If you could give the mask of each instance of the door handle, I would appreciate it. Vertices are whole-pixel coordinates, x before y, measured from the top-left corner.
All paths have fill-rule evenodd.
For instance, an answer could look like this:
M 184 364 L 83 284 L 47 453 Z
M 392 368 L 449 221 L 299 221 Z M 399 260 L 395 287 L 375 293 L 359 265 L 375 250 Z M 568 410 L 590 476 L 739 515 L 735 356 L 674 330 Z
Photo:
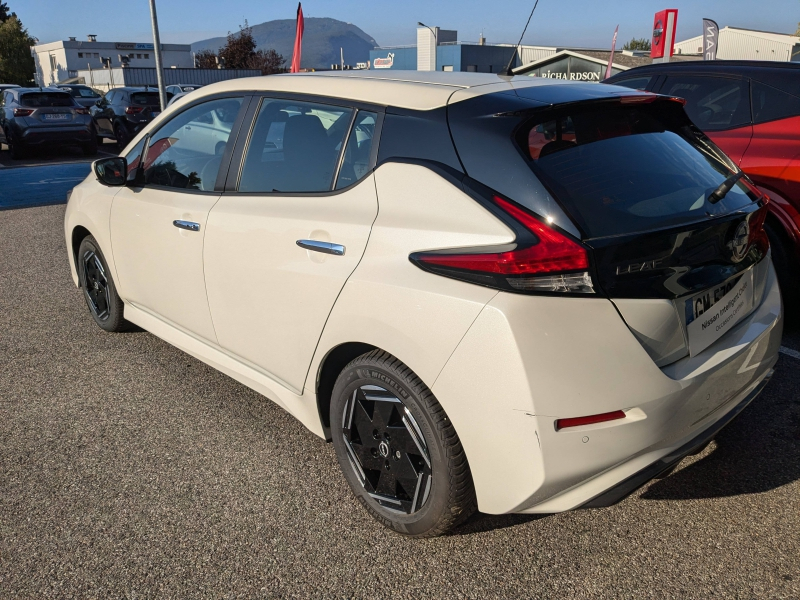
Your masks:
M 302 239 L 295 242 L 300 247 L 312 251 L 341 256 L 345 254 L 345 247 L 342 245 L 333 243 Z
M 182 220 L 174 220 L 173 225 L 178 228 L 184 229 L 196 232 L 200 230 L 200 224 L 194 222 Z

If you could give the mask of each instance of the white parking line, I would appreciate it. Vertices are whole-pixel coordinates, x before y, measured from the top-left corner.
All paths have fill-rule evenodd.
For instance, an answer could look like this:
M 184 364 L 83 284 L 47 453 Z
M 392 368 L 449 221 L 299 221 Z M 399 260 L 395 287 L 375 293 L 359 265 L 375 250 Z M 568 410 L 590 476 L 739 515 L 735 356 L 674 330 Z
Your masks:
M 779 352 L 792 357 L 800 360 L 800 352 L 783 346 L 781 346 Z

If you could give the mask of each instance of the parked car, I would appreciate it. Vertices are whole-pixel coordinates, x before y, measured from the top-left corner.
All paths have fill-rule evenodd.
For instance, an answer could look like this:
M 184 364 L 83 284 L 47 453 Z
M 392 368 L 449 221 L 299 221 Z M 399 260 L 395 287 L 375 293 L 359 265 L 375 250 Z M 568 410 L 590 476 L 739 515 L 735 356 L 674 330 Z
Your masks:
M 188 95 L 188 92 L 181 92 L 173 95 L 171 99 L 169 101 L 167 105 L 168 107 L 171 106 L 182 99 Z
M 103 96 L 100 92 L 88 86 L 80 84 L 59 84 L 54 87 L 68 92 L 75 100 L 80 105 L 88 108 L 97 104 L 97 101 Z
M 6 89 L 14 88 L 18 88 L 22 86 L 20 86 L 15 84 L 0 84 L 0 92 L 1 92 Z
M 156 116 L 161 112 L 159 93 L 151 88 L 135 87 L 122 87 L 110 90 L 104 97 L 96 101 L 95 105 L 89 109 L 93 118 L 98 142 L 102 142 L 102 138 L 109 138 L 115 140 L 121 149 Z M 171 99 L 171 94 L 167 93 L 167 100 Z
M 166 91 L 174 95 L 182 93 L 189 93 L 204 86 L 201 84 L 174 84 L 166 87 Z
M 764 388 L 778 359 L 783 323 L 781 300 L 763 226 L 767 213 L 766 199 L 742 172 L 694 127 L 676 100 L 615 87 L 486 74 L 364 71 L 250 78 L 209 85 L 142 129 L 120 156 L 95 162 L 95 175 L 74 188 L 66 210 L 65 233 L 73 280 L 82 290 L 94 323 L 111 332 L 138 325 L 274 400 L 317 435 L 332 441 L 345 478 L 365 510 L 391 529 L 411 536 L 437 536 L 478 510 L 488 513 L 545 513 L 614 504 L 653 477 L 672 469 L 684 456 L 700 450 Z M 217 127 L 199 128 L 218 117 L 231 129 L 220 153 Z M 287 467 L 301 477 L 302 463 Z
M 800 65 L 793 63 L 746 61 L 698 61 L 660 64 L 641 67 L 622 72 L 604 82 L 684 98 L 688 115 L 771 199 L 770 212 L 766 224 L 772 247 L 773 258 L 789 314 L 796 319 L 800 317 L 800 154 L 797 150 L 800 139 Z
M 92 120 L 87 109 L 78 105 L 67 92 L 52 88 L 22 88 L 16 87 L 0 91 L 0 132 L 14 159 L 22 158 L 28 150 L 45 146 L 81 146 L 85 155 L 93 155 L 97 153 L 97 146 L 93 132 Z

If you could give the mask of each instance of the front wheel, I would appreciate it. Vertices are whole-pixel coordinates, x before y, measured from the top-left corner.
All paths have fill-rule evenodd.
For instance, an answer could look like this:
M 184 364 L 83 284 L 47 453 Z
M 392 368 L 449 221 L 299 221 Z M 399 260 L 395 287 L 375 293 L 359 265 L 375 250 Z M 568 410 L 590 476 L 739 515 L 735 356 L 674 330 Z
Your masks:
M 415 537 L 431 537 L 442 534 L 467 519 L 476 509 L 475 492 L 466 456 L 452 424 L 429 388 L 406 366 L 388 353 L 376 349 L 357 358 L 347 365 L 337 379 L 333 392 L 331 406 L 331 431 L 338 460 L 347 481 L 358 500 L 376 520 L 397 532 Z
M 109 332 L 119 332 L 131 330 L 133 325 L 124 319 L 124 305 L 118 294 L 107 264 L 99 246 L 93 236 L 88 236 L 81 242 L 76 259 L 80 283 L 87 305 L 94 320 L 99 327 Z

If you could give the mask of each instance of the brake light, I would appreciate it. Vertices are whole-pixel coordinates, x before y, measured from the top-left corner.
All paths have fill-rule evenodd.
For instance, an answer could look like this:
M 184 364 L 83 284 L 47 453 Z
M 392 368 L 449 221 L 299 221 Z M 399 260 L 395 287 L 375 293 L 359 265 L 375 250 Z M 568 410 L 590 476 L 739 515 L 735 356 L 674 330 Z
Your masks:
M 13 111 L 14 116 L 17 117 L 26 117 L 30 115 L 34 112 L 33 109 L 29 109 L 15 108 Z
M 589 270 L 588 252 L 582 245 L 546 224 L 518 205 L 494 195 L 492 202 L 523 228 L 523 240 L 519 234 L 513 247 L 488 247 L 413 253 L 410 260 L 425 270 L 438 274 L 511 291 L 524 292 L 559 292 L 594 293 L 593 285 Z
M 611 412 L 574 418 L 558 419 L 555 422 L 555 427 L 557 431 L 567 428 L 601 423 L 625 418 L 626 416 L 625 412 L 621 410 Z
M 131 115 L 141 113 L 144 109 L 144 107 L 136 106 L 127 106 L 125 109 L 125 113 Z
M 74 114 L 88 115 L 90 114 L 88 109 L 84 107 L 79 107 L 74 109 Z

